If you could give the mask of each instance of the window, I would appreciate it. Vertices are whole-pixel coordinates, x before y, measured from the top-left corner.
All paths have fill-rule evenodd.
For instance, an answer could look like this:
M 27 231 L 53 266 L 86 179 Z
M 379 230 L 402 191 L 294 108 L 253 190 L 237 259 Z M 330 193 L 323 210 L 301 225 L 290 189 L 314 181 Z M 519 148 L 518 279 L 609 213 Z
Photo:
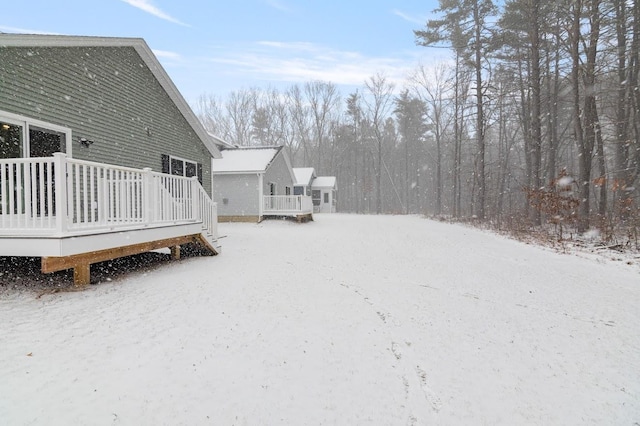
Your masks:
M 192 162 L 185 162 L 184 165 L 185 176 L 188 177 L 197 176 L 197 164 Z
M 185 176 L 185 164 L 184 160 L 177 159 L 175 158 L 171 158 L 170 167 L 170 171 L 168 172 L 172 175 L 183 176 Z M 186 176 L 189 177 L 191 176 Z
M 313 190 L 312 193 L 312 197 L 313 205 L 315 206 L 319 206 L 321 203 L 321 191 L 319 190 Z
M 197 176 L 199 182 L 202 183 L 202 165 L 192 161 L 168 155 L 162 155 L 162 172 L 177 176 L 192 177 Z
M 324 203 L 329 203 L 329 194 L 330 193 L 326 192 L 322 195 L 324 195 Z
M 285 195 L 291 195 L 291 187 L 287 186 L 286 188 L 285 186 Z
M 18 158 L 22 157 L 23 147 L 23 131 L 22 127 L 0 121 L 0 158 Z

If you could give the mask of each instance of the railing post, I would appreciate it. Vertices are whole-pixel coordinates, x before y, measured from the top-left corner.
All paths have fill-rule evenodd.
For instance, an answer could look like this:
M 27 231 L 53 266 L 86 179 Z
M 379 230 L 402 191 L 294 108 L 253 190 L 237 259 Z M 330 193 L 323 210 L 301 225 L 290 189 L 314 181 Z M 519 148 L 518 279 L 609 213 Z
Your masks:
M 143 223 L 149 224 L 153 222 L 154 202 L 154 193 L 153 182 L 152 169 L 147 167 L 148 168 L 143 168 L 143 174 L 142 172 L 143 179 L 142 183 L 143 205 Z
M 215 202 L 211 202 L 211 214 L 210 223 L 209 227 L 212 234 L 213 238 L 217 239 L 218 237 L 218 220 L 217 203 Z
M 68 229 L 68 224 L 69 220 L 68 215 L 68 199 L 67 165 L 67 157 L 65 153 L 54 153 L 54 183 L 55 181 L 54 189 L 56 225 L 56 230 L 58 234 L 64 234 Z
M 205 218 L 203 217 L 203 213 L 201 209 L 200 200 L 200 192 L 199 190 L 200 184 L 196 176 L 191 177 L 191 178 L 191 194 L 193 210 L 192 215 L 192 219 L 199 220 L 205 222 Z

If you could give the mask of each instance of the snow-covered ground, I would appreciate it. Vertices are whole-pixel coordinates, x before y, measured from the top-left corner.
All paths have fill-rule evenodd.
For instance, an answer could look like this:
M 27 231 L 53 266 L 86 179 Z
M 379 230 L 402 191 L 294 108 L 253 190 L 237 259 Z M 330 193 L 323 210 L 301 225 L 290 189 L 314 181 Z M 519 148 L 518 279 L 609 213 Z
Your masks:
M 640 272 L 637 266 L 596 261 L 550 251 L 463 226 L 440 223 L 416 217 L 393 216 L 317 215 L 315 222 L 304 224 L 270 220 L 259 224 L 220 224 L 224 247 L 222 256 L 184 259 L 90 286 L 86 291 L 48 294 L 36 299 L 34 292 L 3 292 L 0 301 L 0 423 L 8 425 L 275 425 L 371 425 L 487 424 L 638 425 L 640 419 Z

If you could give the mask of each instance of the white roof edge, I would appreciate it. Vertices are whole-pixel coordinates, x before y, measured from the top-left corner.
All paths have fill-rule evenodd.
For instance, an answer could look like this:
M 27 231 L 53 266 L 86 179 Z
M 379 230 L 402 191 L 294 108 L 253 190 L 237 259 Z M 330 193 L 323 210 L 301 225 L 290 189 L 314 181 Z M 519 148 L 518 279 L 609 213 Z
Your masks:
M 264 170 L 242 170 L 240 171 L 213 171 L 212 174 L 215 175 L 237 175 L 256 174 L 264 174 L 267 172 Z
M 203 142 L 214 158 L 221 158 L 221 154 L 216 146 L 213 138 L 206 130 L 164 69 L 144 39 L 138 38 L 58 35 L 23 34 L 13 34 L 1 33 L 0 38 L 0 46 L 21 47 L 133 47 L 185 118 Z
M 237 148 L 237 146 L 230 143 L 218 136 L 213 133 L 209 132 L 207 132 L 211 138 L 215 141 L 215 143 L 222 147 L 229 149 L 233 149 Z

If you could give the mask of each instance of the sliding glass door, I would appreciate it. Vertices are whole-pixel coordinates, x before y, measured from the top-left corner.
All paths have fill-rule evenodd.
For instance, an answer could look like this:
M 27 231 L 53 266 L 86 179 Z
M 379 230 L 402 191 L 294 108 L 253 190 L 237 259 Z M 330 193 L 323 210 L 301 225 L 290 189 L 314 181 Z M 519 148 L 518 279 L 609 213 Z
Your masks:
M 55 200 L 53 194 L 55 190 L 54 173 L 54 165 L 49 161 L 41 160 L 30 162 L 2 161 L 2 159 L 51 157 L 55 152 L 65 152 L 70 155 L 71 143 L 71 130 L 69 129 L 20 116 L 0 111 L 0 215 L 10 215 L 15 221 L 19 218 L 33 218 L 41 216 L 51 215 L 55 209 Z
M 54 152 L 65 152 L 71 157 L 71 131 L 70 129 L 21 116 L 1 111 L 0 112 L 0 158 L 46 157 L 52 156 Z

